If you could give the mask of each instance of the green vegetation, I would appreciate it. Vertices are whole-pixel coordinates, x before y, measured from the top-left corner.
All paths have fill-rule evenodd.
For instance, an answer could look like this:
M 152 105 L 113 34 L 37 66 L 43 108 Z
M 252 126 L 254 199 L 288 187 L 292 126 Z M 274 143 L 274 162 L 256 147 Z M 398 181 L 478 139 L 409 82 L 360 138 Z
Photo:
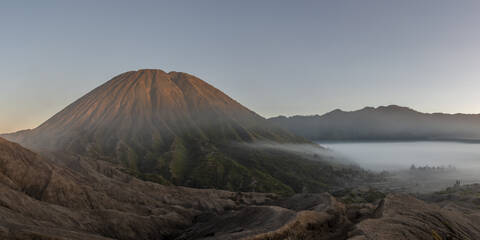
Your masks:
M 163 184 L 172 184 L 200 188 L 210 188 L 223 189 L 231 191 L 260 192 L 272 192 L 283 195 L 289 195 L 302 192 L 320 192 L 329 190 L 360 178 L 367 178 L 370 174 L 358 168 L 339 165 L 333 165 L 323 160 L 318 156 L 311 156 L 274 149 L 257 148 L 248 146 L 240 141 L 235 143 L 227 141 L 223 134 L 233 131 L 232 129 L 221 129 L 221 135 L 213 135 L 213 129 L 209 133 L 195 134 L 190 133 L 181 137 L 175 136 L 169 141 L 162 140 L 166 145 L 158 141 L 153 141 L 152 147 L 147 150 L 140 148 L 127 147 L 120 151 L 119 160 L 126 167 L 131 170 L 130 174 L 142 179 Z M 247 138 L 251 135 L 241 135 L 248 133 L 243 131 L 234 131 L 236 139 Z M 133 144 L 129 146 L 143 146 L 140 144 Z
M 176 183 L 181 183 L 185 177 L 186 171 L 187 173 L 188 163 L 188 154 L 186 149 L 181 139 L 177 137 L 176 137 L 172 145 L 171 155 L 171 159 L 169 165 L 172 180 Z

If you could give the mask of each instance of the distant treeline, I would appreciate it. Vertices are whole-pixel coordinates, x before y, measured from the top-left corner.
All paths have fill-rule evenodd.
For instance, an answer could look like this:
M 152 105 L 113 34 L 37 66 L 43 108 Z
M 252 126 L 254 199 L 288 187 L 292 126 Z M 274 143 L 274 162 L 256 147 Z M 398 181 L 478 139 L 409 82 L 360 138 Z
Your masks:
M 455 171 L 456 169 L 456 167 L 451 165 L 445 166 L 427 166 L 429 165 L 423 166 L 419 166 L 417 167 L 416 165 L 412 164 L 410 168 L 411 171 L 419 171 L 438 172 L 446 172 Z

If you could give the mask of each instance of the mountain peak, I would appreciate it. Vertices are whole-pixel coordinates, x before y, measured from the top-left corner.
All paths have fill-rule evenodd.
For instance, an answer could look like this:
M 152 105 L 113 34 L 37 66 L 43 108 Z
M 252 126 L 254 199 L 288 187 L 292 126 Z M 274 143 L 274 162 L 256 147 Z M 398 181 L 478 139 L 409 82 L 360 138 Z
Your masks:
M 5 135 L 8 140 L 14 141 L 35 150 L 50 151 L 64 151 L 120 163 L 127 167 L 137 175 L 147 174 L 154 177 L 155 181 L 194 186 L 202 183 L 201 187 L 237 188 L 248 186 L 253 181 L 255 172 L 237 163 L 233 159 L 246 159 L 244 150 L 231 150 L 230 142 L 249 143 L 254 141 L 289 142 L 307 142 L 303 138 L 295 136 L 281 129 L 269 125 L 265 119 L 242 105 L 206 82 L 190 74 L 179 72 L 166 72 L 154 69 L 141 69 L 120 74 L 90 92 L 73 103 L 33 130 Z M 289 187 L 273 180 L 281 191 L 292 191 Z M 207 171 L 216 171 L 222 169 L 218 176 L 214 174 L 207 174 Z M 267 177 L 259 181 L 269 188 Z
M 337 108 L 338 109 L 335 109 L 329 113 L 342 113 L 346 112 L 341 109 Z
M 408 107 L 405 107 L 397 105 L 389 105 L 387 106 L 381 106 L 377 107 L 377 110 L 381 110 L 398 111 L 414 111 L 414 110 Z
M 234 124 L 236 129 L 245 129 L 265 119 L 240 104 L 219 90 L 195 76 L 180 72 L 171 72 L 167 73 L 162 70 L 152 69 L 141 69 L 136 71 L 129 71 L 118 75 L 68 106 L 37 128 L 32 130 L 29 134 L 44 140 L 31 143 L 47 149 L 63 149 L 65 144 L 69 144 L 67 139 L 72 140 L 80 133 L 88 133 L 88 138 L 95 137 L 98 144 L 98 137 L 102 136 L 103 141 L 111 143 L 111 138 L 123 138 L 146 134 L 151 138 L 155 136 L 176 136 L 188 130 L 197 131 L 204 127 L 226 124 Z M 244 138 L 252 138 L 248 135 L 243 135 Z

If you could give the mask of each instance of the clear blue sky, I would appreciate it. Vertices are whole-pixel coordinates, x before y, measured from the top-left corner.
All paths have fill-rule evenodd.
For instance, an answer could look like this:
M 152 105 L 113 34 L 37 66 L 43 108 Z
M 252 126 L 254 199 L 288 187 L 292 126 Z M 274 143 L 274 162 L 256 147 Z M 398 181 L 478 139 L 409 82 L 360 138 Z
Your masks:
M 158 68 L 167 71 L 182 71 L 197 75 L 263 116 L 325 113 L 336 108 L 351 110 L 368 106 L 395 104 L 409 106 L 425 112 L 455 112 L 480 113 L 480 1 L 427 0 L 421 1 L 413 0 L 287 1 L 210 1 L 206 0 L 176 1 L 14 1 L 0 2 L 0 133 L 36 126 L 81 96 L 119 73 L 142 68 Z

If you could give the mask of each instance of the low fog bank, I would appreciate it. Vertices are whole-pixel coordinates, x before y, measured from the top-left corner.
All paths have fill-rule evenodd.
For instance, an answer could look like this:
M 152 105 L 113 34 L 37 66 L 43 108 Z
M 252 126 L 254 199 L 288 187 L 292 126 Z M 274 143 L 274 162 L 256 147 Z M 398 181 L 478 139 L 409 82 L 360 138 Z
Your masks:
M 349 166 L 359 168 L 378 173 L 382 180 L 374 183 L 370 183 L 372 187 L 389 191 L 419 193 L 426 193 L 439 191 L 457 184 L 462 184 L 480 183 L 480 144 L 476 144 L 457 142 L 353 142 L 343 143 L 339 142 L 331 143 L 321 142 L 317 144 L 282 144 L 271 142 L 257 142 L 253 143 L 240 143 L 244 147 L 258 149 L 269 149 L 298 154 L 313 160 L 326 162 L 335 165 Z
M 357 163 L 364 168 L 376 171 L 393 171 L 409 169 L 413 165 L 419 166 L 442 167 L 453 166 L 460 170 L 479 170 L 480 174 L 480 144 L 456 142 L 351 142 L 347 143 L 319 143 L 323 146 L 341 156 Z
M 377 187 L 410 192 L 429 192 L 441 190 L 456 184 L 461 184 L 480 183 L 480 144 L 475 144 L 456 142 L 363 142 L 354 143 L 320 143 L 325 147 L 349 160 L 354 161 L 362 167 L 367 169 L 385 174 L 387 182 L 379 183 Z
M 242 147 L 257 149 L 269 149 L 273 150 L 284 151 L 292 153 L 299 154 L 312 160 L 328 162 L 334 164 L 341 164 L 358 167 L 360 166 L 357 163 L 349 159 L 349 158 L 327 148 L 325 148 L 317 144 L 302 144 L 284 143 L 280 143 L 264 141 L 259 141 L 252 143 L 239 143 Z

